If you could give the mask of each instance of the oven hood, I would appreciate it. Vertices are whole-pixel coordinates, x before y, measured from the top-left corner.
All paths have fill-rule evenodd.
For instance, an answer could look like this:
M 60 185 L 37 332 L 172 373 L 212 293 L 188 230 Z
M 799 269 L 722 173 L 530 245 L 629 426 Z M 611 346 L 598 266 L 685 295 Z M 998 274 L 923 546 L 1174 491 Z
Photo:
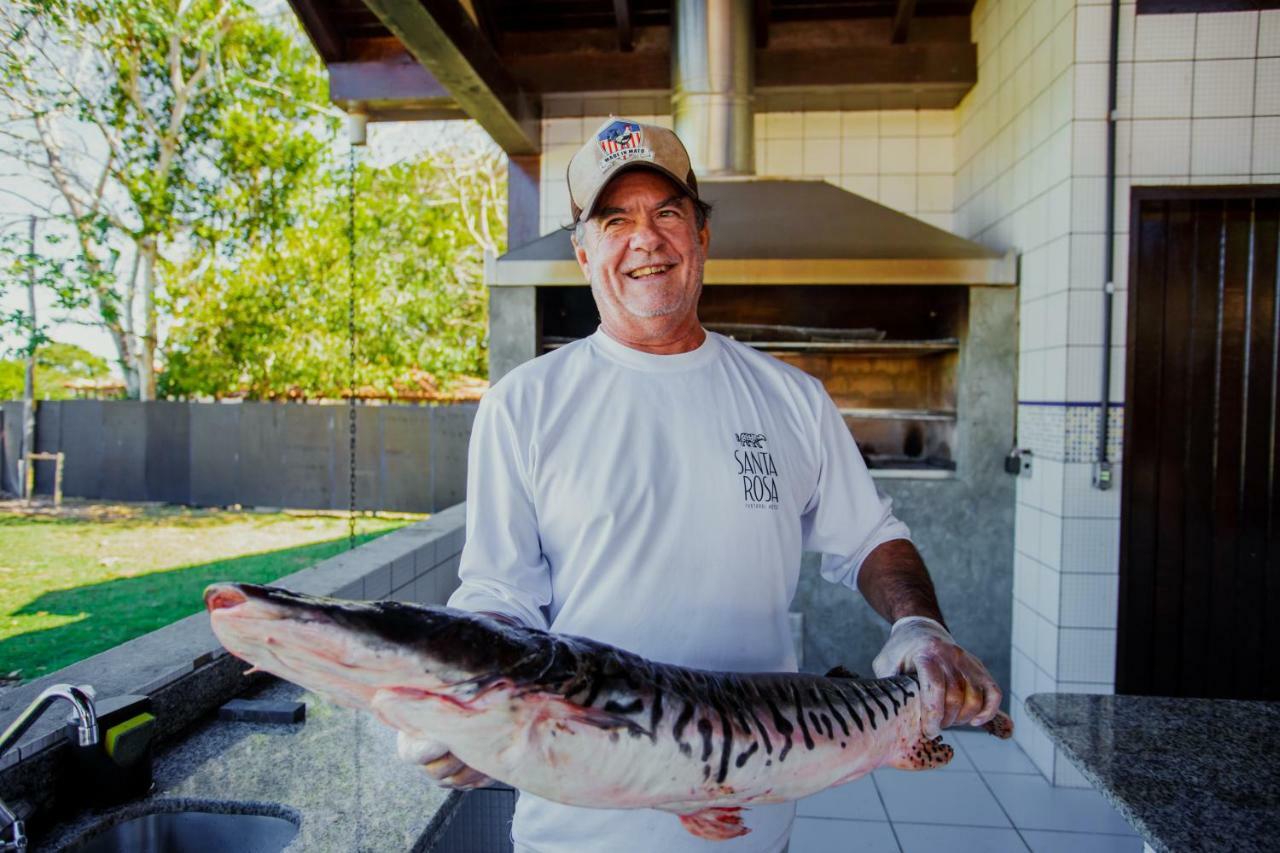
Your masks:
M 710 249 L 703 276 L 706 285 L 900 285 L 904 284 L 1015 285 L 1018 261 L 1013 253 L 1003 254 L 823 181 L 749 178 L 699 182 L 701 196 L 713 205 Z M 569 230 L 557 230 L 499 256 L 486 258 L 486 282 L 491 286 L 531 286 L 584 285 L 584 280 L 573 254 Z

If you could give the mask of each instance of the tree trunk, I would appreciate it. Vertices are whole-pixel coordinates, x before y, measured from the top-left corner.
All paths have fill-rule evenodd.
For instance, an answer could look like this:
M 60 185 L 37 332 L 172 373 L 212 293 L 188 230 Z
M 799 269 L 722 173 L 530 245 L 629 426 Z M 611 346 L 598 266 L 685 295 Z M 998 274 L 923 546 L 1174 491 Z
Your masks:
M 27 479 L 27 465 L 26 454 L 35 452 L 35 378 L 34 374 L 37 355 L 38 330 L 37 325 L 35 290 L 36 284 L 34 267 L 28 267 L 28 306 L 30 323 L 27 360 L 24 379 L 23 433 L 19 463 L 19 492 L 22 497 L 29 498 L 26 485 Z M 33 257 L 35 252 L 36 217 L 31 216 L 29 228 L 29 255 Z
M 142 242 L 141 247 L 143 251 L 142 308 L 143 316 L 143 333 L 139 338 L 139 345 L 136 352 L 139 388 L 139 399 L 148 401 L 156 399 L 155 357 L 157 338 L 157 321 L 155 305 L 155 279 L 158 250 L 154 236 L 147 236 Z

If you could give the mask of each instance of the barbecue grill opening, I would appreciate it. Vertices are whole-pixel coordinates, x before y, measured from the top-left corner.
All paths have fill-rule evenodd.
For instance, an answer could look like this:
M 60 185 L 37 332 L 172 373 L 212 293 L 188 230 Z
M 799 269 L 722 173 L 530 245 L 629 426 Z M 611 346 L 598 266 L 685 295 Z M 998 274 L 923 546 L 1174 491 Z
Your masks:
M 905 287 L 806 285 L 753 286 L 705 285 L 698 310 L 706 327 L 791 364 L 820 379 L 844 417 L 868 465 L 879 476 L 951 476 L 955 469 L 958 373 L 967 326 L 968 288 L 961 286 L 919 286 Z M 593 333 L 600 322 L 588 287 L 538 288 L 539 355 Z

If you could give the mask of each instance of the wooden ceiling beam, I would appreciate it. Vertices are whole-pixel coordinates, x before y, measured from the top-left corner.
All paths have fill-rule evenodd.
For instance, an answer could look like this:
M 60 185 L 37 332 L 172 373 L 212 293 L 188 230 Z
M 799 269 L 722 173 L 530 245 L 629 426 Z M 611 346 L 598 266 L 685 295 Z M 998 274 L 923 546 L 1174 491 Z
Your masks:
M 451 96 L 458 106 L 481 125 L 507 154 L 534 154 L 540 151 L 540 101 L 522 88 L 511 75 L 493 47 L 457 0 L 363 0 L 368 7 L 409 52 Z
M 326 63 L 343 59 L 343 42 L 326 11 L 327 5 L 319 0 L 288 0 L 291 7 L 298 18 L 317 52 Z
M 613 0 L 613 4 L 618 34 L 618 47 L 623 52 L 630 52 L 634 50 L 633 33 L 633 18 L 630 0 Z
M 893 23 L 891 41 L 895 44 L 904 43 L 907 39 L 909 29 L 916 4 L 916 0 L 897 0 L 897 5 Z
M 331 62 L 328 66 L 331 101 L 347 111 L 361 110 L 373 121 L 401 121 L 431 119 L 464 119 L 468 116 L 459 106 L 450 92 L 413 57 L 397 43 L 398 51 L 339 62 Z
M 755 39 L 755 44 L 758 49 L 766 48 L 769 43 L 770 0 L 754 0 L 754 18 L 753 22 Z

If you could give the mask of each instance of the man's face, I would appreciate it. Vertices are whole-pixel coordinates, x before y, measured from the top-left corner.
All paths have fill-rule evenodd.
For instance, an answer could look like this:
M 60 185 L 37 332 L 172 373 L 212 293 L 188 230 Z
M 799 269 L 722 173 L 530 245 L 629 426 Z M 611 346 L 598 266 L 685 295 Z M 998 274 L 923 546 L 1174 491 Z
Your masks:
M 645 168 L 621 174 L 607 186 L 591 219 L 585 224 L 580 243 L 575 239 L 576 257 L 590 285 L 605 329 L 621 341 L 662 342 L 690 328 L 698 328 L 696 312 L 709 236 L 707 225 L 697 228 L 694 203 L 663 175 Z

